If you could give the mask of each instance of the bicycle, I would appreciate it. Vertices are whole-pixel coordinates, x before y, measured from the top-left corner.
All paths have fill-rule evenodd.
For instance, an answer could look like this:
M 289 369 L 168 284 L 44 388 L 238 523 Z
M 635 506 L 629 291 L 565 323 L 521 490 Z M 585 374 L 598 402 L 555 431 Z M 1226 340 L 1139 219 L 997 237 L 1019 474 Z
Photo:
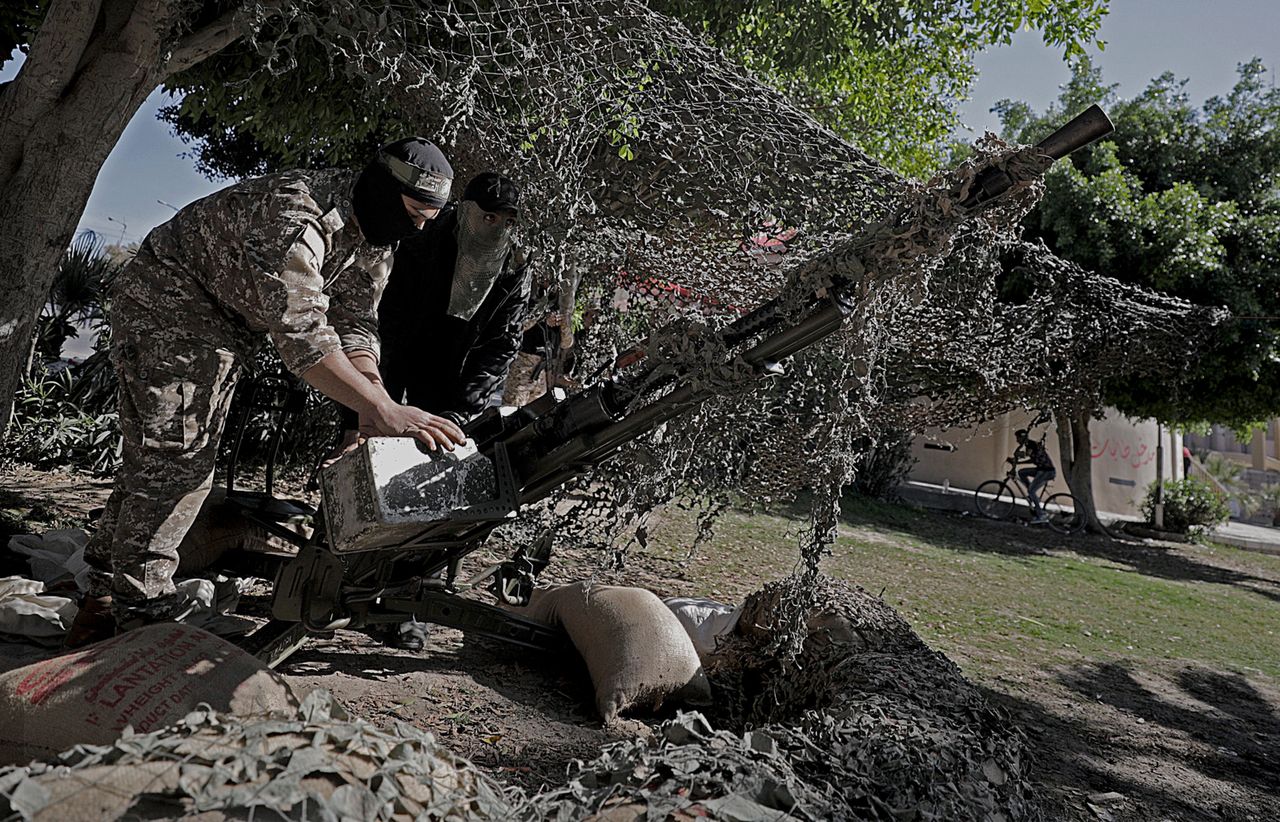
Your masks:
M 992 479 L 980 484 L 975 492 L 975 507 L 980 515 L 992 520 L 1006 520 L 1013 516 L 1019 498 L 1023 499 L 1034 512 L 1037 501 L 1045 515 L 1048 526 L 1057 533 L 1070 534 L 1083 530 L 1086 523 L 1074 496 L 1065 492 L 1044 496 L 1052 482 L 1047 483 L 1038 493 L 1039 500 L 1034 502 L 1027 487 L 1017 475 L 1015 465 L 1010 463 L 1005 479 Z

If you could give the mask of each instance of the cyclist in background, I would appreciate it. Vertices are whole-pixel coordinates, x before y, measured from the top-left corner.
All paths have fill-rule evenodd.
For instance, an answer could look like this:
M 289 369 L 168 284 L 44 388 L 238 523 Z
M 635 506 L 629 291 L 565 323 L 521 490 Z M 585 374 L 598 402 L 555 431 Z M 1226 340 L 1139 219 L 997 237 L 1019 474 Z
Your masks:
M 1027 488 L 1033 511 L 1032 523 L 1042 523 L 1047 521 L 1047 517 L 1041 506 L 1039 493 L 1048 482 L 1056 478 L 1056 469 L 1042 441 L 1030 440 L 1028 429 L 1019 429 L 1014 433 L 1018 446 L 1009 461 L 1015 465 L 1026 465 L 1030 466 L 1018 470 L 1017 475 Z

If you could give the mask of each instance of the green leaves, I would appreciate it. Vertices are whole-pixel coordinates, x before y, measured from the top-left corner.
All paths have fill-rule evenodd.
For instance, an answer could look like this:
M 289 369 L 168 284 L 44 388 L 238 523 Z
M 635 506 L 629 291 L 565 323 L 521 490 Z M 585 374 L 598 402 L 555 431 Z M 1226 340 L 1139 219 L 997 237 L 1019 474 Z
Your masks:
M 100 475 L 113 473 L 119 462 L 122 444 L 118 416 L 114 410 L 97 412 L 84 409 L 70 399 L 74 385 L 70 369 L 55 375 L 42 371 L 25 380 L 16 395 L 11 425 L 4 444 L 4 456 L 43 469 L 72 467 Z
M 1165 482 L 1163 492 L 1163 524 L 1165 529 L 1178 533 L 1199 533 L 1226 522 L 1231 514 L 1228 505 L 1221 495 L 1208 484 L 1194 477 L 1189 477 L 1181 480 Z M 1141 507 L 1148 523 L 1153 523 L 1156 500 L 1154 483 L 1148 490 Z
M 43 18 L 49 4 L 43 0 L 6 0 L 0 7 L 0 66 L 5 63 L 15 48 L 21 48 L 25 50 Z
M 1128 383 L 1109 387 L 1106 399 L 1125 412 L 1184 424 L 1205 421 L 1239 425 L 1280 413 L 1280 289 L 1280 203 L 1276 183 L 1280 168 L 1280 93 L 1265 84 L 1266 70 L 1257 60 L 1240 67 L 1240 80 L 1229 95 L 1213 98 L 1197 110 L 1186 97 L 1185 82 L 1165 73 L 1132 100 L 1117 100 L 1097 69 L 1081 60 L 1058 102 L 1040 116 L 1023 103 L 1003 101 L 999 107 L 1007 137 L 1029 143 L 1042 137 L 1063 117 L 1098 101 L 1109 107 L 1117 130 L 1110 140 L 1079 152 L 1046 175 L 1046 198 L 1027 219 L 1028 231 L 1043 238 L 1055 252 L 1096 272 L 1207 306 L 1226 305 L 1237 318 L 1215 334 L 1211 346 L 1172 384 Z
M 957 105 L 967 97 L 976 75 L 973 58 L 987 47 L 1010 42 L 1013 34 L 1025 27 L 1041 31 L 1047 45 L 1062 49 L 1065 57 L 1079 56 L 1094 41 L 1109 5 L 1107 0 L 972 0 L 968 4 L 915 0 L 892 4 L 869 0 L 652 0 L 651 5 L 707 32 L 716 43 L 763 80 L 786 92 L 818 119 L 898 171 L 919 176 L 931 175 L 943 157 L 945 142 L 958 125 Z
M 914 0 L 893 4 L 868 0 L 651 0 L 650 5 L 701 32 L 759 78 L 785 93 L 810 114 L 897 171 L 924 177 L 933 173 L 958 122 L 957 109 L 975 80 L 974 57 L 987 47 L 1007 42 L 1024 26 L 1041 31 L 1046 43 L 1074 57 L 1095 39 L 1109 0 L 973 0 L 969 3 Z M 400 37 L 426 42 L 428 31 L 391 31 L 386 15 L 363 3 L 345 2 L 326 6 L 310 3 L 248 44 L 241 44 L 172 80 L 168 89 L 187 96 L 182 103 L 161 113 L 185 137 L 203 141 L 195 148 L 199 164 L 212 176 L 240 176 L 291 165 L 342 165 L 367 156 L 380 137 L 399 132 L 399 125 L 415 118 L 386 99 L 369 99 L 359 75 L 370 70 L 394 79 L 400 65 L 393 43 Z M 643 61 L 637 62 L 636 92 L 644 92 L 652 80 Z M 634 159 L 634 143 L 615 143 L 622 160 Z

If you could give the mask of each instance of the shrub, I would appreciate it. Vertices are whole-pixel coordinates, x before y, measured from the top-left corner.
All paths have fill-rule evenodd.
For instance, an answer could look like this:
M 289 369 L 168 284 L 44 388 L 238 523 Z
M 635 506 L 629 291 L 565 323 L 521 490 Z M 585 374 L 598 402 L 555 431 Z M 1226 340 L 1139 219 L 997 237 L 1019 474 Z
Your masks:
M 41 368 L 23 383 L 15 397 L 13 420 L 0 449 L 2 459 L 28 464 L 42 470 L 73 468 L 103 476 L 112 475 L 119 466 L 122 444 L 116 405 L 116 378 L 104 345 L 81 365 L 64 368 L 55 374 Z M 304 411 L 284 430 L 277 468 L 279 475 L 305 478 L 321 455 L 333 445 L 338 425 L 334 405 L 309 389 Z M 240 467 L 250 472 L 261 469 L 267 459 L 272 421 L 265 412 L 254 412 L 247 421 Z M 221 445 L 222 467 L 236 436 L 229 426 L 238 418 L 243 391 L 237 391 L 237 401 L 232 409 Z M 246 365 L 271 373 L 282 369 L 273 352 L 268 351 Z M 241 375 L 241 386 L 248 382 L 249 374 Z
M 4 443 L 4 456 L 8 459 L 28 463 L 39 469 L 74 468 L 102 475 L 112 474 L 119 463 L 122 443 L 116 411 L 93 412 L 85 411 L 69 399 L 73 380 L 69 369 L 57 374 L 41 373 L 25 380 L 15 398 L 12 421 Z
M 1267 485 L 1259 495 L 1260 499 L 1271 513 L 1273 524 L 1280 525 L 1280 483 Z
M 1166 482 L 1164 486 L 1164 504 L 1163 529 L 1178 533 L 1189 533 L 1203 530 L 1227 521 L 1231 513 L 1226 501 L 1210 485 L 1196 478 L 1186 478 L 1181 480 Z M 1142 510 L 1148 523 L 1154 524 L 1155 486 L 1153 482 L 1142 504 Z
M 876 440 L 864 440 L 864 446 L 855 463 L 854 489 L 859 495 L 872 498 L 893 501 L 897 495 L 898 489 L 906 480 L 917 461 L 912 455 L 913 433 L 898 429 L 883 429 Z

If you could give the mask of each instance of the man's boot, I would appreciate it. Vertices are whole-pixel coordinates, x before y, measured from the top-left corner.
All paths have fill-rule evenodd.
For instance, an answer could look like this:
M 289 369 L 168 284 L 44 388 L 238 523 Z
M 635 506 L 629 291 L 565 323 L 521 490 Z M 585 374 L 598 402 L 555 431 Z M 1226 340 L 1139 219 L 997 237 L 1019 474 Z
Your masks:
M 86 595 L 64 639 L 64 649 L 77 649 L 113 637 L 116 632 L 116 620 L 112 612 L 112 599 L 110 595 L 98 597 Z

